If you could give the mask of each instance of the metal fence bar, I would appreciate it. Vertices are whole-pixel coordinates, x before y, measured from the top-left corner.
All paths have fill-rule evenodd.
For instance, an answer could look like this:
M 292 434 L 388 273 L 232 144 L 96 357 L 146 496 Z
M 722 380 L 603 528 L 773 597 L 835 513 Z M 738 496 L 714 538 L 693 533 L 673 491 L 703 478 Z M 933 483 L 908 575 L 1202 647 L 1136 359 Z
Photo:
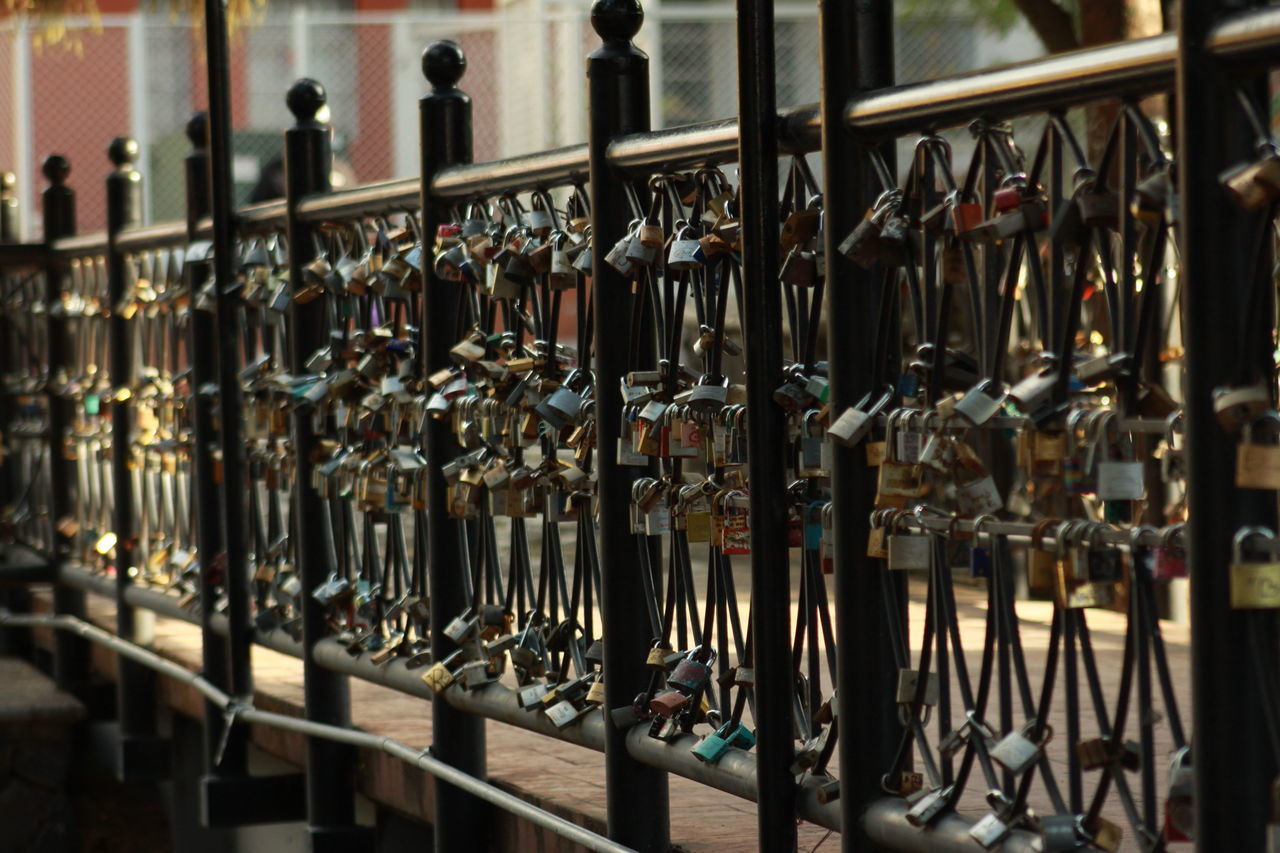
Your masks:
M 443 168 L 468 163 L 472 160 L 471 100 L 457 85 L 466 70 L 466 57 L 454 42 L 442 41 L 428 45 L 422 56 L 422 70 L 432 89 L 419 100 L 421 151 L 420 197 L 423 241 L 421 273 L 423 285 L 420 361 L 425 373 L 434 365 L 446 364 L 458 330 L 456 324 L 463 294 L 461 284 L 437 276 L 424 244 L 449 217 L 447 205 L 433 195 L 432 179 Z M 451 516 L 448 485 L 441 467 L 461 453 L 446 422 L 429 417 L 424 428 L 423 449 L 428 461 L 426 502 L 428 587 L 430 595 L 430 645 L 433 661 L 443 661 L 460 646 L 444 632 L 448 622 L 470 606 L 465 574 L 471 569 L 460 544 L 466 523 Z M 460 713 L 444 702 L 432 705 L 433 753 L 442 761 L 480 778 L 486 774 L 485 719 Z M 445 783 L 435 789 L 435 842 L 437 849 L 457 849 L 484 843 L 486 828 L 474 797 Z
M 137 223 L 141 214 L 141 175 L 132 167 L 138 152 L 136 142 L 123 136 L 112 141 L 107 153 L 114 167 L 106 179 L 107 211 L 107 260 L 109 324 L 109 373 L 113 393 L 111 401 L 111 473 L 113 506 L 111 523 L 115 537 L 113 562 L 116 574 L 117 631 L 125 640 L 136 641 L 145 635 L 134 609 L 124 597 L 131 584 L 137 555 L 138 525 L 133 489 L 133 393 L 138 377 L 133 373 L 131 325 L 123 307 L 135 298 L 127 275 L 125 254 L 114 242 L 121 230 Z M 119 722 L 118 775 L 124 780 L 162 778 L 168 774 L 166 743 L 158 738 L 153 673 L 133 663 L 121 661 L 117 693 Z
M 589 118 L 588 148 L 592 230 L 592 278 L 595 330 L 623 330 L 632 323 L 627 299 L 630 283 L 604 260 L 609 248 L 626 233 L 631 213 L 618 174 L 607 159 L 607 146 L 620 134 L 648 131 L 649 124 L 648 57 L 632 43 L 643 22 L 643 11 L 635 0 L 599 0 L 592 6 L 592 26 L 603 42 L 587 58 Z M 601 614 L 608 633 L 604 648 L 605 708 L 628 707 L 634 700 L 634 686 L 645 680 L 646 626 L 642 610 L 636 604 L 643 592 L 640 544 L 628 527 L 632 473 L 622 466 L 606 440 L 596 459 L 598 482 L 600 556 L 602 575 Z M 665 774 L 637 763 L 626 749 L 627 732 L 605 722 L 606 794 L 610 837 L 648 853 L 667 849 L 669 832 L 668 789 Z M 629 342 L 624 334 L 597 334 L 594 349 L 595 386 L 598 396 L 613 394 L 626 374 Z M 597 434 L 611 437 L 623 434 L 620 408 L 605 404 L 597 407 Z
M 758 837 L 761 850 L 790 850 L 796 848 L 794 746 L 793 690 L 783 688 L 796 678 L 791 656 L 791 573 L 779 569 L 789 564 L 785 506 L 779 498 L 787 487 L 783 456 L 785 426 L 782 408 L 774 403 L 773 392 L 782 382 L 782 300 L 778 277 L 778 148 L 776 131 L 770 121 L 776 114 L 774 23 L 771 0 L 738 0 L 737 65 L 739 124 L 738 143 L 741 174 L 742 280 L 744 295 L 743 331 L 747 384 L 746 416 L 751 537 L 751 584 L 754 658 L 758 682 L 755 712 L 757 737 Z
M 1220 345 L 1226 330 L 1237 328 L 1249 311 L 1247 293 L 1261 282 L 1246 277 L 1247 259 L 1256 249 L 1250 244 L 1251 218 L 1231 203 L 1219 183 L 1219 172 L 1256 144 L 1232 96 L 1236 83 L 1212 54 L 1214 28 L 1228 3 L 1181 3 L 1178 14 L 1179 48 L 1177 60 L 1178 178 L 1186 356 L 1186 425 L 1190 508 L 1188 557 L 1198 573 L 1191 592 L 1193 721 L 1196 850 L 1262 849 L 1264 826 L 1276 818 L 1268 791 L 1277 771 L 1273 751 L 1257 746 L 1267 740 L 1261 693 L 1269 689 L 1255 678 L 1258 671 L 1275 671 L 1276 655 L 1273 612 L 1233 609 L 1225 569 L 1232 561 L 1232 525 L 1274 524 L 1275 496 L 1235 489 L 1231 438 L 1224 430 L 1213 407 L 1214 392 L 1252 374 L 1257 365 L 1239 364 L 1238 350 Z M 1223 257 L 1240 259 L 1224 287 L 1209 287 L 1209 282 L 1223 282 Z M 1243 787 L 1223 784 L 1231 776 L 1252 780 Z M 1270 363 L 1271 333 L 1268 323 L 1264 347 Z M 1263 670 L 1254 670 L 1249 658 L 1256 655 Z M 1231 39 L 1234 52 L 1242 49 L 1242 40 Z
M 71 516 L 75 495 L 71 487 L 75 479 L 67 445 L 73 414 L 70 402 L 63 395 L 61 386 L 67 377 L 69 339 L 65 315 L 53 307 L 60 306 L 65 268 L 51 259 L 44 268 L 46 317 L 47 357 L 50 385 L 47 397 L 51 500 L 50 513 L 55 521 L 54 532 L 56 548 L 53 559 L 60 564 L 70 556 L 72 535 L 63 526 L 63 519 Z M 74 235 L 76 230 L 75 193 L 66 183 L 71 166 L 64 156 L 52 155 L 45 160 L 42 170 L 49 184 L 42 192 L 43 239 L 49 242 Z M 59 634 L 55 642 L 54 655 L 55 681 L 64 689 L 83 694 L 89 684 L 88 646 L 72 636 Z M 56 585 L 54 606 L 58 612 L 81 617 L 85 615 L 85 601 L 83 592 Z

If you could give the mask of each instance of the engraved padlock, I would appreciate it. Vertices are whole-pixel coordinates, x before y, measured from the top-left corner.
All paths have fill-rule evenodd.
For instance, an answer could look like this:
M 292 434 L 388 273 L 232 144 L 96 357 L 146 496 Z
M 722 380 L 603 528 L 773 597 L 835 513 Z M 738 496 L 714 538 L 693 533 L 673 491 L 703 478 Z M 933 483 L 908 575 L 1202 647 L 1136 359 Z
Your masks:
M 1270 559 L 1247 558 L 1244 553 L 1246 544 L 1251 537 L 1258 536 L 1266 538 L 1270 542 L 1276 536 L 1269 528 L 1257 526 L 1247 526 L 1238 530 L 1233 538 L 1232 561 L 1230 567 L 1230 604 L 1233 609 L 1263 609 L 1280 608 L 1280 562 Z
M 729 384 L 727 377 L 720 376 L 704 375 L 691 390 L 688 404 L 692 410 L 701 414 L 713 414 L 725 406 L 728 398 Z
M 1280 445 L 1273 443 L 1280 432 L 1280 415 L 1273 410 L 1269 410 L 1260 417 L 1245 424 L 1241 438 L 1236 448 L 1236 461 L 1235 481 L 1238 488 L 1269 490 L 1280 490 Z M 1259 427 L 1266 432 L 1267 441 L 1259 441 L 1255 430 Z

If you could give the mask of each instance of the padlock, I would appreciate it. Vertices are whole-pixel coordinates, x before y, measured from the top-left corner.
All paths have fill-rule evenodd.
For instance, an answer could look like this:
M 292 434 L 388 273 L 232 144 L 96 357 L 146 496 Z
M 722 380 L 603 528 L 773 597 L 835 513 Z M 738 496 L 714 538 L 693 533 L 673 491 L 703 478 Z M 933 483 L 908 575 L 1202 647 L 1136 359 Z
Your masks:
M 713 414 L 723 408 L 727 403 L 729 388 L 729 383 L 726 377 L 719 376 L 703 375 L 692 389 L 688 402 L 689 407 L 694 411 L 701 414 Z
M 893 532 L 888 537 L 888 569 L 896 571 L 919 570 L 927 570 L 931 568 L 934 548 L 933 537 L 926 533 Z
M 1036 725 L 1035 721 L 1030 721 L 1019 731 L 1011 732 L 990 748 L 990 757 L 1011 773 L 1017 775 L 1030 768 L 1039 757 L 1044 746 L 1052 738 L 1052 728 L 1046 724 L 1039 743 L 1030 739 L 1030 733 Z
M 1042 853 L 1073 853 L 1081 848 L 1083 841 L 1078 832 L 1082 822 L 1078 815 L 1066 814 L 1057 815 L 1046 815 L 1040 818 L 1041 827 Z
M 1099 462 L 1097 466 L 1097 495 L 1100 500 L 1112 501 L 1141 500 L 1145 492 L 1144 477 L 1144 465 L 1141 461 L 1108 459 Z
M 961 416 L 973 426 L 981 426 L 999 413 L 1004 395 L 999 382 L 991 379 L 984 379 L 968 391 L 955 405 L 955 413 Z
M 1245 424 L 1240 442 L 1236 445 L 1236 460 L 1235 483 L 1238 488 L 1269 490 L 1280 490 L 1280 446 L 1273 442 L 1280 430 L 1280 414 L 1271 409 L 1260 417 Z M 1261 424 L 1267 431 L 1269 440 L 1263 443 L 1256 443 L 1254 429 Z
M 699 656 L 703 651 L 703 647 L 699 646 L 690 651 L 688 655 L 678 663 L 667 678 L 667 685 L 691 695 L 696 694 L 705 687 L 711 678 L 712 666 L 716 658 L 716 653 L 714 649 L 709 650 L 707 661 L 699 660 Z
M 696 269 L 702 265 L 701 259 L 702 255 L 700 243 L 692 237 L 692 230 L 683 227 L 672 242 L 668 253 L 666 266 L 669 270 L 680 271 Z
M 897 703 L 902 704 L 909 704 L 915 702 L 918 689 L 919 671 L 912 669 L 900 669 L 897 685 Z M 921 701 L 924 706 L 936 706 L 939 700 L 940 691 L 938 674 L 932 671 L 928 676 Z
M 1213 393 L 1213 404 L 1216 415 L 1222 428 L 1229 432 L 1236 432 L 1242 429 L 1244 425 L 1262 416 L 1271 406 L 1271 398 L 1269 390 L 1261 384 L 1238 387 L 1226 387 L 1215 389 Z
M 1265 609 L 1280 608 L 1280 563 L 1273 560 L 1261 561 L 1247 560 L 1244 555 L 1244 547 L 1251 536 L 1263 536 L 1269 541 L 1274 539 L 1274 534 L 1269 528 L 1253 526 L 1239 529 L 1233 539 L 1232 562 L 1230 568 L 1230 606 L 1237 609 Z
M 669 718 L 681 712 L 691 701 L 690 696 L 676 690 L 667 690 L 659 693 L 650 699 L 649 706 L 652 713 L 658 717 Z
M 1163 836 L 1168 841 L 1189 841 L 1195 838 L 1194 781 L 1191 747 L 1184 745 L 1173 753 L 1169 765 Z M 1272 814 L 1273 825 L 1277 816 Z
M 545 709 L 545 714 L 557 728 L 563 729 L 579 717 L 582 711 L 571 702 L 567 700 L 559 700 Z
M 1057 371 L 1050 368 L 1046 368 L 1022 378 L 1008 393 L 1007 397 L 1023 415 L 1030 417 L 1047 403 L 1059 379 Z
M 906 821 L 915 827 L 923 827 L 928 825 L 948 808 L 954 790 L 954 786 L 950 785 L 928 791 L 920 791 L 908 798 L 909 808 L 906 814 Z
M 1001 817 L 994 813 L 987 813 L 970 827 L 968 835 L 985 849 L 990 849 L 1002 841 L 1009 832 L 1010 827 Z
M 855 446 L 866 437 L 874 425 L 875 419 L 892 400 L 892 390 L 887 390 L 873 403 L 870 393 L 858 404 L 847 409 L 828 426 L 827 433 L 835 442 L 847 447 Z
M 1265 144 L 1258 159 L 1231 167 L 1221 173 L 1219 179 L 1238 206 L 1247 211 L 1259 210 L 1280 196 L 1280 155 L 1272 145 Z

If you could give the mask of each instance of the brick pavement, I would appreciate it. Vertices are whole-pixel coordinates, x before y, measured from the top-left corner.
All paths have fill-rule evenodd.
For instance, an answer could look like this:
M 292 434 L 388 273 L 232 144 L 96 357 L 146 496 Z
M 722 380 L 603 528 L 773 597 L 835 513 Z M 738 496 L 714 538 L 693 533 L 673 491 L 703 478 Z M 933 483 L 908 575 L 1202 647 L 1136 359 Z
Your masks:
M 592 750 L 530 734 L 505 724 L 491 723 L 487 726 L 489 775 L 496 784 L 594 829 L 603 830 L 605 813 L 603 756 Z M 755 804 L 674 776 L 670 780 L 671 836 L 678 848 L 695 853 L 755 851 Z M 422 700 L 352 679 L 352 718 L 357 726 L 417 746 L 431 743 L 430 707 Z M 395 809 L 430 819 L 431 777 L 382 755 L 361 756 L 359 785 L 364 794 Z M 254 648 L 253 663 L 260 707 L 298 715 L 302 705 L 301 662 L 268 649 Z M 1088 619 L 1107 695 L 1112 702 L 1123 656 L 1124 618 L 1116 614 L 1090 610 Z M 1017 608 L 1034 691 L 1038 697 L 1052 607 L 1045 602 L 1020 602 Z M 985 597 L 979 590 L 961 587 L 957 589 L 961 634 L 972 676 L 976 681 L 985 626 Z M 201 652 L 197 627 L 176 620 L 157 619 L 156 649 L 195 669 Z M 1188 633 L 1186 627 L 1164 622 L 1164 629 L 1185 727 L 1190 725 Z M 500 849 L 575 850 L 552 839 L 531 837 L 532 827 L 509 820 L 496 820 Z M 254 740 L 269 751 L 299 763 L 302 757 L 301 737 L 255 726 Z M 1065 705 L 1058 693 L 1050 721 L 1058 735 L 1047 748 L 1064 787 L 1066 778 Z M 169 682 L 161 686 L 164 700 L 183 713 L 198 716 L 200 705 L 194 692 Z M 819 827 L 800 825 L 800 850 L 836 850 L 836 840 Z M 1157 792 L 1163 791 L 1163 775 L 1171 743 L 1167 720 L 1156 728 Z M 911 613 L 913 646 L 918 646 L 924 612 L 922 583 L 913 587 Z M 985 786 L 976 772 L 960 810 L 980 814 Z M 1127 828 L 1123 850 L 1137 850 L 1114 795 L 1103 814 Z M 113 623 L 111 602 L 91 596 L 92 618 L 105 624 Z M 95 649 L 95 665 L 106 673 L 114 671 L 114 656 Z M 1043 787 L 1037 782 L 1029 802 L 1037 809 L 1048 808 Z M 1084 705 L 1085 737 L 1094 731 L 1089 704 Z M 1086 778 L 1086 802 L 1097 777 Z M 1140 787 L 1135 774 L 1129 774 L 1136 795 Z M 936 742 L 937 722 L 930 725 L 930 737 Z M 1136 737 L 1134 717 L 1130 717 L 1129 734 Z M 953 687 L 955 707 L 960 707 L 959 691 Z M 1081 673 L 1082 696 L 1088 694 Z

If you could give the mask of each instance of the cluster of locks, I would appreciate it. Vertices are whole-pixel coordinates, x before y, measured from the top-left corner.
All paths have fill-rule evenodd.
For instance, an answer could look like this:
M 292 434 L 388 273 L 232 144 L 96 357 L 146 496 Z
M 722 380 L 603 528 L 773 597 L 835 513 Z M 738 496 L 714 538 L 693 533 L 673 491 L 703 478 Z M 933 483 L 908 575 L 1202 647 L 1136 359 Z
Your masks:
M 1053 662 L 1062 642 L 1096 680 L 1097 663 L 1084 619 L 1086 607 L 1127 613 L 1139 634 L 1155 639 L 1124 666 L 1130 672 L 1155 666 L 1163 673 L 1165 711 L 1173 722 L 1176 765 L 1169 773 L 1171 814 L 1184 803 L 1189 752 L 1169 685 L 1152 582 L 1186 577 L 1181 410 L 1162 388 L 1163 378 L 1146 363 L 1166 305 L 1162 290 L 1170 228 L 1178 215 L 1166 157 L 1152 143 L 1130 152 L 1139 173 L 1127 196 L 1111 183 L 1113 148 L 1094 170 L 1064 124 L 1053 125 L 1045 137 L 1080 159 L 1072 172 L 1038 156 L 1029 170 L 1008 126 L 978 122 L 970 127 L 977 145 L 963 185 L 952 178 L 950 145 L 936 136 L 922 138 L 903 187 L 888 186 L 838 249 L 860 268 L 885 270 L 885 318 L 901 313 L 900 330 L 880 329 L 876 388 L 854 406 L 815 417 L 829 443 L 862 448 L 877 485 L 866 555 L 882 560 L 887 574 L 913 572 L 929 586 L 922 653 L 913 665 L 898 585 L 889 582 L 886 604 L 900 670 L 897 698 L 904 734 L 898 762 L 885 777 L 885 789 L 909 799 L 908 821 L 924 827 L 959 802 L 971 771 L 983 774 L 989 811 L 971 827 L 970 837 L 993 849 L 1018 825 L 1039 832 L 1047 850 L 1117 849 L 1124 834 L 1120 826 L 1061 797 L 1049 760 L 1052 663 L 1038 704 L 1025 665 L 1013 592 L 1023 577 L 1030 596 L 1054 602 Z M 1119 744 L 1117 731 L 1068 745 L 1072 789 L 1092 769 L 1131 796 L 1122 774 L 1154 759 Z M 972 683 L 960 629 L 954 575 L 985 590 L 988 611 L 981 675 Z M 1146 838 L 1180 838 L 1185 825 L 1149 826 L 1133 812 L 1134 831 Z M 1039 772 L 1051 807 L 1046 815 L 1029 808 L 1028 795 Z M 1080 731 L 1078 687 L 1067 684 L 1073 732 Z M 988 697 L 1001 694 L 1001 732 L 988 721 Z M 924 772 L 908 770 L 905 755 L 918 744 Z M 1010 713 L 1020 695 L 1027 722 L 1019 726 Z M 933 748 L 925 726 L 933 713 L 940 722 Z M 962 717 L 953 721 L 954 701 L 942 699 L 958 688 Z M 1095 710 L 1106 719 L 1105 699 L 1094 691 Z M 1177 360 L 1178 348 L 1166 345 L 1160 357 Z
M 584 190 L 574 188 L 560 209 L 549 193 L 534 193 L 527 209 L 514 197 L 504 196 L 491 205 L 471 204 L 436 230 L 432 268 L 440 278 L 457 284 L 461 297 L 457 325 L 462 335 L 449 350 L 449 363 L 429 365 L 427 415 L 449 424 L 456 451 L 440 468 L 447 484 L 449 516 L 466 523 L 475 558 L 472 604 L 445 624 L 443 633 L 460 648 L 432 665 L 422 678 L 437 693 L 455 684 L 470 691 L 499 679 L 511 663 L 519 706 L 544 715 L 561 729 L 603 703 L 602 644 L 593 634 L 593 596 L 601 588 L 595 542 L 593 457 L 596 446 L 594 381 L 581 362 L 589 354 L 588 307 L 583 277 L 590 269 L 589 229 Z M 571 305 L 577 312 L 577 347 L 560 342 L 561 317 L 568 319 Z M 561 524 L 576 531 L 572 579 L 566 569 Z M 505 549 L 497 543 L 503 528 L 509 534 Z M 535 542 L 542 559 L 529 558 Z

